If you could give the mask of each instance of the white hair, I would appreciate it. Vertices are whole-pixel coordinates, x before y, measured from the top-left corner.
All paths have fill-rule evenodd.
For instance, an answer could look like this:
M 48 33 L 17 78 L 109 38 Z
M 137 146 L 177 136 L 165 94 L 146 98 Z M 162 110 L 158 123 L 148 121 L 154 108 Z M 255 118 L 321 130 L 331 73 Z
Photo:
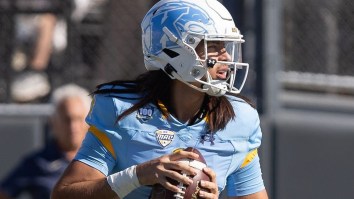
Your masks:
M 85 105 L 85 106 L 90 107 L 91 101 L 90 93 L 85 89 L 75 84 L 70 83 L 72 84 L 67 84 L 59 87 L 53 91 L 50 101 L 54 106 L 55 108 L 64 100 L 70 98 L 78 97 L 81 98 Z

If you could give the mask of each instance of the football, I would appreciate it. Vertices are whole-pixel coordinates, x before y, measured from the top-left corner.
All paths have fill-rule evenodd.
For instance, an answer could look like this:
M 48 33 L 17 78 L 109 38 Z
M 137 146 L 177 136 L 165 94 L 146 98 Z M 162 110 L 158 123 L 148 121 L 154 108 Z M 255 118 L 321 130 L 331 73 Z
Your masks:
M 197 149 L 190 147 L 187 148 L 183 150 L 190 151 L 191 151 L 198 154 L 199 156 L 198 160 L 186 159 L 180 160 L 180 161 L 185 163 L 192 167 L 193 167 L 197 170 L 197 174 L 194 176 L 188 176 L 193 180 L 193 184 L 192 184 L 188 186 L 184 184 L 171 179 L 169 179 L 171 183 L 179 187 L 184 193 L 176 193 L 169 190 L 163 187 L 162 185 L 158 184 L 154 185 L 152 189 L 151 195 L 150 199 L 196 199 L 200 198 L 198 194 L 199 194 L 199 191 L 203 189 L 200 185 L 200 181 L 203 180 L 207 181 L 211 181 L 210 177 L 201 170 L 205 167 L 206 167 L 206 163 L 204 158 L 200 152 Z

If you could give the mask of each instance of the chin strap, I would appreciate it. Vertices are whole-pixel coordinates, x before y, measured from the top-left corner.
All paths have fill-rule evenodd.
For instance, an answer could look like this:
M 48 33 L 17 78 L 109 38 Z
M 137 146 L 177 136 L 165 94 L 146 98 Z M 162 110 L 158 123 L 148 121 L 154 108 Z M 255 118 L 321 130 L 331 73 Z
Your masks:
M 203 87 L 203 89 L 205 89 L 207 94 L 213 96 L 217 97 L 225 95 L 226 91 L 222 89 L 209 85 L 204 84 Z M 225 87 L 226 90 L 226 85 L 221 85 L 221 86 Z
M 221 82 L 213 83 L 209 85 L 202 82 L 199 83 L 202 83 L 202 88 L 198 88 L 198 87 L 190 83 L 184 81 L 183 79 L 169 63 L 165 68 L 165 72 L 169 75 L 175 78 L 184 83 L 190 87 L 197 90 L 201 92 L 204 92 L 211 96 L 215 96 L 217 97 L 225 95 L 227 87 L 226 85 L 225 85 Z M 168 67 L 169 66 L 171 67 Z

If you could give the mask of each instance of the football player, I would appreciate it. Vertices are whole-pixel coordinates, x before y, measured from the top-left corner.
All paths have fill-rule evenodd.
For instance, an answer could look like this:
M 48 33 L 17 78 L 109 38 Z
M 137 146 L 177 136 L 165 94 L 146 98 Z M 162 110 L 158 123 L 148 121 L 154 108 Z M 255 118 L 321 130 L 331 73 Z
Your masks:
M 199 159 L 196 153 L 176 149 L 194 147 L 202 154 L 208 167 L 203 170 L 212 180 L 199 183 L 202 189 L 197 193 L 200 198 L 218 198 L 220 192 L 227 187 L 225 191 L 229 198 L 250 199 L 268 199 L 262 177 L 257 149 L 261 143 L 261 133 L 259 117 L 255 108 L 240 95 L 248 70 L 248 64 L 242 62 L 241 45 L 244 41 L 230 14 L 224 6 L 216 0 L 161 0 L 150 9 L 141 23 L 142 33 L 142 43 L 145 65 L 148 71 L 133 81 L 115 81 L 100 85 L 95 92 L 91 110 L 86 120 L 90 127 L 81 149 L 58 183 L 52 195 L 53 199 L 60 198 L 149 198 L 151 194 L 151 186 L 158 183 L 167 189 L 177 193 L 176 197 L 183 197 L 183 190 L 171 182 L 169 178 L 188 185 L 194 182 L 180 171 L 192 176 L 196 173 L 194 168 L 181 162 L 182 159 Z

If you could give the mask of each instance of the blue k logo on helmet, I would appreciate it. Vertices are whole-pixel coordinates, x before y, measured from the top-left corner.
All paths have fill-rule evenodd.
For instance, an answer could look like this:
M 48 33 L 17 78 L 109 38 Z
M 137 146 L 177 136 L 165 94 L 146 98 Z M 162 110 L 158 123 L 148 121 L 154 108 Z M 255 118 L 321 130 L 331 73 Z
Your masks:
M 241 45 L 244 41 L 229 12 L 221 3 L 216 0 L 161 0 L 155 4 L 145 16 L 141 24 L 142 32 L 142 43 L 145 67 L 149 70 L 162 70 L 173 79 L 177 79 L 190 86 L 202 92 L 215 96 L 223 95 L 227 92 L 234 93 L 239 93 L 244 85 L 248 72 L 248 63 L 242 63 L 241 52 Z M 212 78 L 209 72 L 210 64 L 210 60 L 207 55 L 207 49 L 204 50 L 204 55 L 198 54 L 195 50 L 198 45 L 208 46 L 212 42 L 221 42 L 225 48 L 231 59 L 214 61 L 213 65 L 227 65 L 228 72 L 227 77 L 222 80 Z M 243 76 L 237 75 L 239 70 L 243 70 Z M 239 86 L 234 87 L 236 80 L 240 82 Z M 195 82 L 202 84 L 202 86 L 195 86 Z
M 191 4 L 182 2 L 180 3 L 168 3 L 159 8 L 153 14 L 151 21 L 151 27 L 149 27 L 152 33 L 151 38 L 150 49 L 152 54 L 156 54 L 160 53 L 162 49 L 166 48 L 171 49 L 179 47 L 175 42 L 170 41 L 167 35 L 163 31 L 162 27 L 165 27 L 173 34 L 179 39 L 183 39 L 183 33 L 189 32 L 203 34 L 207 34 L 208 32 L 205 25 L 212 25 L 213 22 L 206 12 L 195 4 Z

